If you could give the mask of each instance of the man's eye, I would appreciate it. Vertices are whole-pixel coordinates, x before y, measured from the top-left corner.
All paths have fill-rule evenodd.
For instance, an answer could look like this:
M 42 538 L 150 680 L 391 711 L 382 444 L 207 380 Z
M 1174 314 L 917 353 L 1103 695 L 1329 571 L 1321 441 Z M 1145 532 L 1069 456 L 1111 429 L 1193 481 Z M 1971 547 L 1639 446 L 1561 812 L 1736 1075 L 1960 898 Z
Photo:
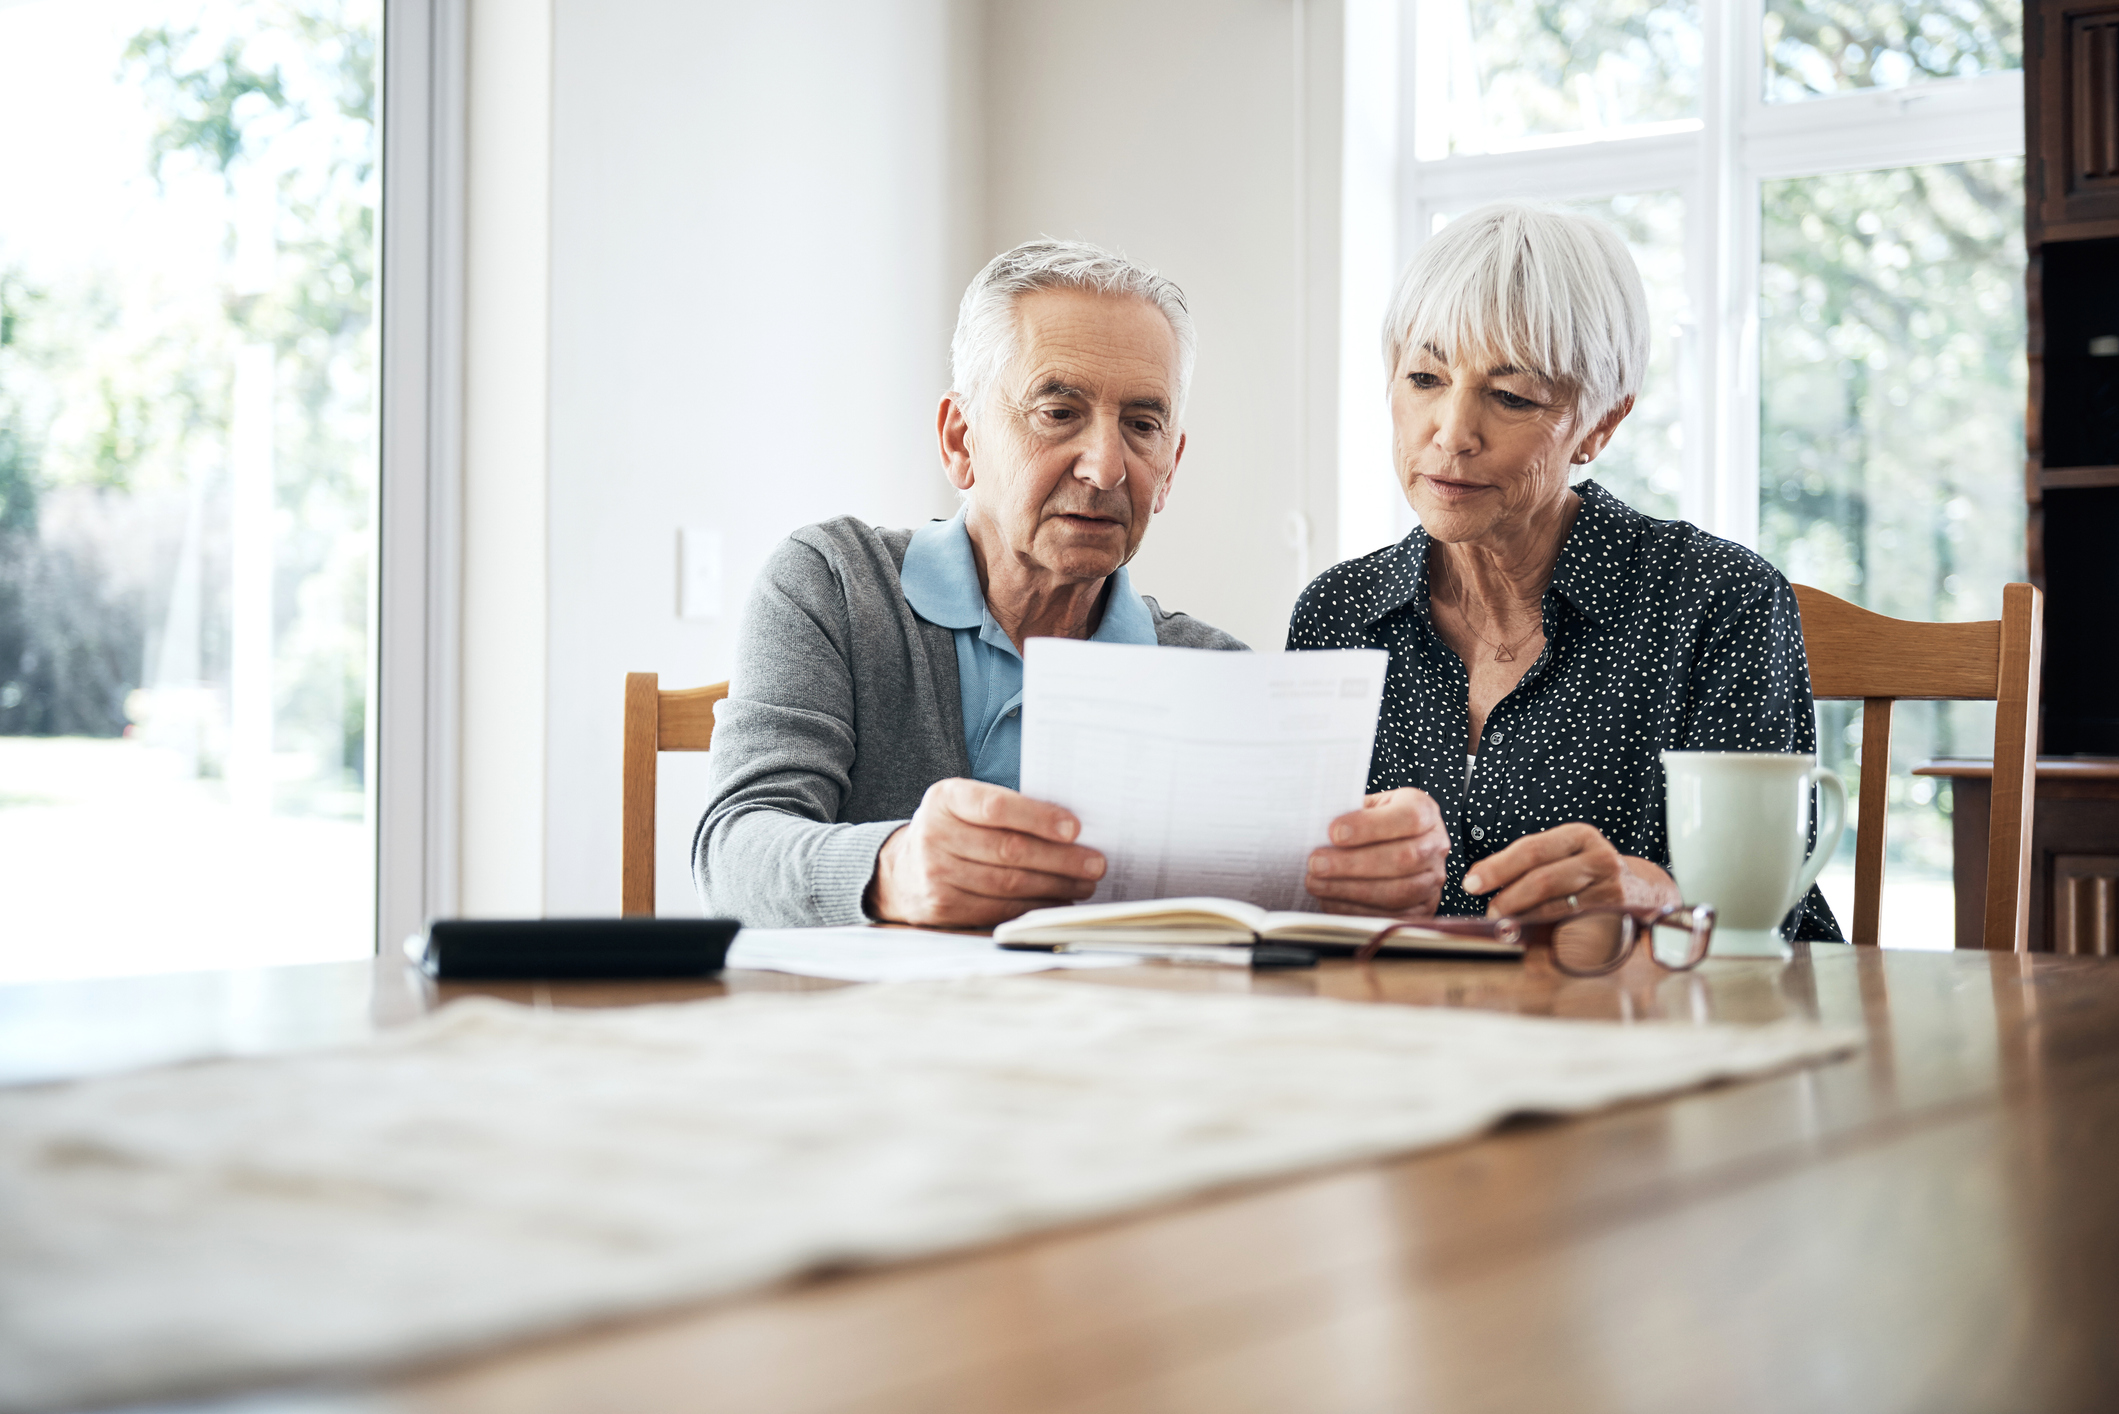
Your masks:
M 1131 425 L 1136 432 L 1144 436 L 1150 436 L 1158 434 L 1161 430 L 1160 426 L 1152 421 L 1146 420 L 1136 420 Z
M 1441 381 L 1438 375 L 1429 372 L 1415 371 L 1408 374 L 1409 379 L 1415 387 L 1423 389 L 1432 389 L 1440 386 Z

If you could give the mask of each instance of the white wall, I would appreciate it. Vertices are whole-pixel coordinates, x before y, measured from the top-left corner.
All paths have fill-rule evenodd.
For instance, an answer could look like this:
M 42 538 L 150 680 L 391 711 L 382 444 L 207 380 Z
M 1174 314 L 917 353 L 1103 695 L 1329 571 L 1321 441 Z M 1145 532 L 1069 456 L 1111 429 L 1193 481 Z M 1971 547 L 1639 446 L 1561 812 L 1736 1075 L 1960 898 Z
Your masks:
M 1098 240 L 1162 268 L 1189 292 L 1202 336 L 1184 471 L 1136 567 L 1142 588 L 1261 647 L 1278 647 L 1295 592 L 1333 557 L 1336 502 L 1340 0 L 825 0 L 769 5 L 673 0 L 474 0 L 474 17 L 549 13 L 549 348 L 537 344 L 538 292 L 520 273 L 543 260 L 535 184 L 484 196 L 485 256 L 517 272 L 471 315 L 489 364 L 483 491 L 466 506 L 470 557 L 465 634 L 506 651 L 480 668 L 467 641 L 465 694 L 499 709 L 533 665 L 544 687 L 465 773 L 466 899 L 523 912 L 614 913 L 618 903 L 620 707 L 626 671 L 656 671 L 672 687 L 726 678 L 744 591 L 771 545 L 794 526 L 842 512 L 902 526 L 951 509 L 931 433 L 955 305 L 969 276 L 995 251 L 1040 232 Z M 703 793 L 703 760 L 665 756 L 659 817 L 658 908 L 691 912 L 685 850 Z M 720 531 L 725 548 L 722 618 L 690 623 L 677 617 L 677 533 L 686 525 Z M 538 83 L 526 50 L 491 82 Z M 543 475 L 545 523 L 510 496 L 534 496 Z M 495 888 L 473 887 L 473 843 Z M 485 727 L 467 711 L 466 759 Z
M 473 0 L 468 9 L 467 146 L 462 588 L 459 906 L 466 915 L 533 916 L 542 908 L 545 827 L 546 665 L 548 661 L 546 515 L 552 12 L 550 0 Z
M 689 0 L 555 0 L 548 737 L 544 907 L 553 914 L 617 910 L 621 684 L 626 671 L 657 671 L 668 688 L 727 678 L 742 597 L 771 546 L 795 526 L 843 513 L 891 524 L 916 524 L 954 504 L 934 453 L 932 422 L 956 299 L 978 264 L 976 122 L 966 112 L 977 16 L 949 0 L 831 0 L 767 5 Z M 693 910 L 683 856 L 703 795 L 703 760 L 663 758 L 659 908 Z M 725 546 L 723 617 L 703 624 L 677 618 L 677 538 L 685 525 L 719 530 Z
M 1189 447 L 1168 507 L 1144 541 L 1133 575 L 1138 588 L 1264 648 L 1280 647 L 1295 594 L 1332 560 L 1336 538 L 1338 73 L 1339 5 L 1282 0 L 1081 0 L 1059 7 L 1036 0 L 993 0 L 987 49 L 987 242 L 997 250 L 1040 234 L 1097 241 L 1154 266 L 1184 288 L 1199 330 L 1200 352 L 1186 423 Z

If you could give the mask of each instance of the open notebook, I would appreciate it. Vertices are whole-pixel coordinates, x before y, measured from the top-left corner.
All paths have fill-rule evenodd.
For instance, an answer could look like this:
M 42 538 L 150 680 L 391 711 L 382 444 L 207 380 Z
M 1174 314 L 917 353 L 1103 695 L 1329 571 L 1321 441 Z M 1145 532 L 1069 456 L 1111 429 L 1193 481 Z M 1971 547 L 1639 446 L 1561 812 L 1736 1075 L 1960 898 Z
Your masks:
M 1005 949 L 1050 949 L 1076 942 L 1147 944 L 1297 944 L 1329 952 L 1351 952 L 1383 930 L 1404 923 L 1402 919 L 1270 910 L 1226 898 L 1193 897 L 1051 907 L 1035 910 L 996 927 L 993 937 Z M 1509 919 L 1439 918 L 1421 922 L 1393 936 L 1382 948 L 1386 953 L 1438 953 L 1514 957 L 1523 951 Z

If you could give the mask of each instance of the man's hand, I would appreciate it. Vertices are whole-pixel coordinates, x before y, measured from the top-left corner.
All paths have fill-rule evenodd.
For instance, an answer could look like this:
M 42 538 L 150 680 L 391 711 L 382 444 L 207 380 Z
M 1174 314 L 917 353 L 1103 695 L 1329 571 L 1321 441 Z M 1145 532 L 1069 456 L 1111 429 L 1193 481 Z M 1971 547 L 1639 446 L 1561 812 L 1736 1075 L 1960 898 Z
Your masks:
M 914 818 L 885 841 L 865 900 L 870 916 L 880 921 L 963 927 L 986 926 L 1007 920 L 1037 907 L 1068 903 L 1090 896 L 1106 868 L 1101 854 L 1073 843 L 1081 827 L 1069 811 L 990 783 L 951 777 L 929 787 Z
M 1590 905 L 1641 908 L 1675 907 L 1682 900 L 1672 876 L 1650 861 L 1621 854 L 1593 825 L 1573 822 L 1521 838 L 1472 867 L 1462 883 L 1466 894 L 1492 893 L 1487 906 L 1488 916 L 1506 915 L 1542 922 Z
M 1450 843 L 1437 806 L 1427 792 L 1404 788 L 1366 796 L 1361 810 L 1338 817 L 1329 828 L 1330 845 L 1311 853 L 1305 885 L 1330 913 L 1432 916 L 1439 902 Z

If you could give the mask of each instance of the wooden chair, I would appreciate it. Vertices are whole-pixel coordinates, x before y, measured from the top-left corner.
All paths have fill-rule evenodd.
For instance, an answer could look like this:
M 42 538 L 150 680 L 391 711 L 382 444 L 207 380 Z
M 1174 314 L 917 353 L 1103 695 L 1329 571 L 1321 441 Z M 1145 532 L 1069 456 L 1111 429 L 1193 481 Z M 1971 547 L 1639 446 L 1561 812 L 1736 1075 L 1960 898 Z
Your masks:
M 715 726 L 715 705 L 730 694 L 727 681 L 688 690 L 660 691 L 655 673 L 628 673 L 625 687 L 621 883 L 624 916 L 655 914 L 655 854 L 658 753 L 665 751 L 708 751 Z
M 2042 595 L 2030 584 L 2012 583 L 2005 586 L 2001 619 L 1966 623 L 1909 622 L 1879 615 L 1807 585 L 1796 585 L 1814 696 L 1821 700 L 1860 700 L 1864 702 L 1852 942 L 1877 943 L 1884 854 L 1892 706 L 1896 700 L 1993 700 L 1997 703 L 1983 948 L 2027 951 L 2030 859 L 2042 629 Z

